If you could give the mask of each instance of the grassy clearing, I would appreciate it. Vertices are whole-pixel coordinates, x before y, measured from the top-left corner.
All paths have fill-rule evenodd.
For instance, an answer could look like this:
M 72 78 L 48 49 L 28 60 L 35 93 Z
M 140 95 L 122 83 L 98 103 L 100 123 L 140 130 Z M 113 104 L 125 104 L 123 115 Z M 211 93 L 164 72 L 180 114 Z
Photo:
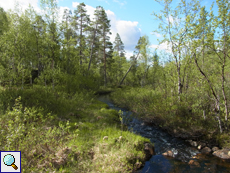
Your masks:
M 148 122 L 152 122 L 161 127 L 169 132 L 177 135 L 183 138 L 188 138 L 196 140 L 204 140 L 209 141 L 212 143 L 218 143 L 221 147 L 225 147 L 229 146 L 229 134 L 218 134 L 218 125 L 211 111 L 206 111 L 206 119 L 203 118 L 203 114 L 202 109 L 198 107 L 200 106 L 198 96 L 192 93 L 190 96 L 181 95 L 182 102 L 179 103 L 177 96 L 173 96 L 167 97 L 159 90 L 154 90 L 148 87 L 144 88 L 132 88 L 118 89 L 110 95 L 111 97 L 116 104 L 127 108 L 139 114 L 139 116 Z
M 88 93 L 76 94 L 72 96 L 58 91 L 54 92 L 48 89 L 36 87 L 35 88 L 23 90 L 17 89 L 6 89 L 0 91 L 1 103 L 0 130 L 0 150 L 4 151 L 11 150 L 21 151 L 22 155 L 22 164 L 23 172 L 77 172 L 81 173 L 90 172 L 103 172 L 107 173 L 124 172 L 130 172 L 134 169 L 138 169 L 144 161 L 145 156 L 143 151 L 144 147 L 144 142 L 150 142 L 149 139 L 144 138 L 127 131 L 121 131 L 120 124 L 119 115 L 117 111 L 108 109 L 107 105 L 97 100 L 93 99 L 93 93 Z M 109 137 L 103 140 L 105 136 Z M 123 138 L 119 139 L 120 135 Z

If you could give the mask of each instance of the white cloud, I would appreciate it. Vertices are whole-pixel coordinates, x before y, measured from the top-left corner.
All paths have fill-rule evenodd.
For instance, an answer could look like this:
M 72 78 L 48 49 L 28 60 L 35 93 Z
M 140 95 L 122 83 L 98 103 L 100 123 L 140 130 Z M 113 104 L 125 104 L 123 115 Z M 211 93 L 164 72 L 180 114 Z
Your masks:
M 111 39 L 112 43 L 114 41 L 117 33 L 119 33 L 120 37 L 124 44 L 126 52 L 131 51 L 131 53 L 134 49 L 141 35 L 141 31 L 139 27 L 138 26 L 138 22 L 134 21 L 129 21 L 121 20 L 117 19 L 115 13 L 109 10 L 106 10 L 107 16 L 108 14 L 108 19 L 112 21 L 110 21 L 111 27 L 111 33 L 112 31 Z
M 61 7 L 63 6 L 59 7 L 59 16 L 58 21 L 61 22 L 62 22 L 65 9 L 71 10 L 69 9 L 71 8 L 65 7 Z
M 110 5 L 108 1 L 106 0 L 97 0 L 99 1 L 103 1 L 109 5 Z
M 72 7 L 76 8 L 80 3 L 78 2 L 72 2 Z
M 168 53 L 172 54 L 171 43 L 167 42 L 163 42 L 165 43 L 162 43 L 158 45 L 153 45 L 155 44 L 150 45 L 150 48 L 161 50 L 162 50 Z
M 133 21 L 135 22 L 129 21 L 120 20 L 116 22 L 116 28 L 117 29 L 113 30 L 114 36 L 118 32 L 124 44 L 126 49 L 129 50 L 133 50 L 135 47 L 141 35 L 141 33 L 137 25 L 138 25 L 138 22 Z
M 167 24 L 168 23 L 170 22 L 174 27 L 178 27 L 178 25 L 179 25 L 183 22 L 181 21 L 185 21 L 185 20 L 184 16 L 183 18 L 180 18 L 174 17 L 170 15 L 169 17 L 165 19 Z
M 150 34 L 154 35 L 159 38 L 163 36 L 162 35 L 156 32 L 153 32 Z
M 166 21 L 172 23 L 174 23 L 174 20 L 172 16 L 170 15 L 167 19 L 166 17 Z
M 18 2 L 19 6 L 19 8 L 23 10 L 23 11 L 29 7 L 29 4 L 31 4 L 32 8 L 33 6 L 36 11 L 40 11 L 38 5 L 38 0 L 22 0 L 18 1 L 12 0 L 0 0 L 0 7 L 1 7 L 6 11 L 10 9 L 12 10 L 14 9 L 16 4 L 15 2 Z
M 119 4 L 121 6 L 123 6 L 128 3 L 125 1 L 122 2 L 118 0 L 113 0 L 113 2 L 115 2 Z
M 125 54 L 125 55 L 128 61 L 129 59 L 130 61 L 130 57 L 133 56 L 133 51 L 127 51 Z

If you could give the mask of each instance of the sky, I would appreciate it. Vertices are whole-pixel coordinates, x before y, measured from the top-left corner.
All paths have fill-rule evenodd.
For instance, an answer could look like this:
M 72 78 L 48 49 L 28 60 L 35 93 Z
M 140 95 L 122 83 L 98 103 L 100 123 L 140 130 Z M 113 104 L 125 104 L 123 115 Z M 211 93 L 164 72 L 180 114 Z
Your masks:
M 110 21 L 112 34 L 110 37 L 110 41 L 113 43 L 117 32 L 120 36 L 125 46 L 126 56 L 128 60 L 131 55 L 132 56 L 135 47 L 138 41 L 141 36 L 146 35 L 149 37 L 151 52 L 154 52 L 155 48 L 158 48 L 158 50 L 163 50 L 170 51 L 166 43 L 159 45 L 158 38 L 159 40 L 163 39 L 161 34 L 154 33 L 152 32 L 158 28 L 159 21 L 154 20 L 153 11 L 158 12 L 162 7 L 161 5 L 153 0 L 143 0 L 145 1 L 137 0 L 77 0 L 58 0 L 58 5 L 60 9 L 60 14 L 63 14 L 64 9 L 67 8 L 75 11 L 77 5 L 83 1 L 86 5 L 86 9 L 91 18 L 93 18 L 94 11 L 97 6 L 102 6 L 105 10 Z M 19 4 L 21 5 L 22 9 L 26 9 L 30 3 L 34 8 L 37 12 L 40 9 L 39 0 L 18 0 Z M 0 7 L 2 7 L 6 10 L 10 9 L 14 9 L 15 0 L 0 0 Z M 202 4 L 209 8 L 211 3 L 214 0 L 203 0 Z M 176 4 L 179 0 L 175 0 Z

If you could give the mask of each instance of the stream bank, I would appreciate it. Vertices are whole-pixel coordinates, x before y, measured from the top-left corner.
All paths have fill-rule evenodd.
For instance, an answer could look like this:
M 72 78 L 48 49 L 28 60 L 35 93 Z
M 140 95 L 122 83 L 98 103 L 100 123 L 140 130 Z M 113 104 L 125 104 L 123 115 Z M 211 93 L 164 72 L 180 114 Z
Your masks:
M 202 116 L 203 114 L 202 109 L 199 109 L 199 105 L 188 96 L 182 95 L 180 103 L 177 96 L 170 96 L 164 95 L 164 93 L 158 90 L 153 90 L 151 87 L 147 86 L 142 88 L 138 87 L 125 87 L 121 89 L 117 89 L 112 93 L 110 95 L 113 102 L 117 105 L 121 107 L 126 108 L 137 114 L 146 124 L 151 125 L 157 126 L 164 130 L 168 133 L 175 137 L 180 138 L 186 140 L 195 147 L 199 149 L 206 147 L 212 148 L 215 147 L 226 149 L 215 155 L 223 159 L 228 158 L 225 151 L 226 150 L 230 151 L 230 133 L 226 130 L 222 133 L 219 132 L 218 122 L 213 114 L 212 110 L 206 111 L 206 119 Z
M 226 173 L 230 171 L 230 167 L 228 161 L 219 159 L 220 158 L 215 157 L 210 154 L 205 154 L 200 151 L 195 147 L 191 146 L 188 142 L 180 138 L 176 138 L 160 128 L 156 126 L 150 125 L 149 122 L 145 123 L 136 117 L 131 116 L 133 112 L 131 112 L 126 109 L 115 106 L 109 97 L 110 96 L 100 96 L 99 100 L 109 105 L 110 108 L 118 111 L 121 110 L 123 111 L 123 115 L 124 123 L 127 125 L 128 129 L 134 133 L 150 139 L 151 142 L 154 143 L 156 155 L 152 156 L 150 160 L 145 163 L 145 165 L 139 172 L 145 173 L 146 172 L 174 172 L 178 173 L 183 172 L 226 172 Z

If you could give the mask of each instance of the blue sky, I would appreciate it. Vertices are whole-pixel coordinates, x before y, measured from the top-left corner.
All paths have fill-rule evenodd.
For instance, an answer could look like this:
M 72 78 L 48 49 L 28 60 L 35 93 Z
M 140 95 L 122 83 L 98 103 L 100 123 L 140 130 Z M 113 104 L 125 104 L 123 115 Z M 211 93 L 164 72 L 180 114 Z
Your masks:
M 111 40 L 113 43 L 116 33 L 119 33 L 123 42 L 124 42 L 126 53 L 126 57 L 129 58 L 133 54 L 134 48 L 136 45 L 140 36 L 147 35 L 149 39 L 152 48 L 151 51 L 153 52 L 153 48 L 157 47 L 158 43 L 157 39 L 162 39 L 162 35 L 152 33 L 152 31 L 158 28 L 158 22 L 154 20 L 154 16 L 150 14 L 154 11 L 159 11 L 163 7 L 153 0 L 143 0 L 145 1 L 137 0 L 77 0 L 58 0 L 58 5 L 60 8 L 60 13 L 63 13 L 64 9 L 67 8 L 74 10 L 77 5 L 82 2 L 86 3 L 86 8 L 89 14 L 93 17 L 94 10 L 98 6 L 102 6 L 105 10 L 108 16 L 111 21 L 111 30 L 112 34 L 111 36 Z M 23 9 L 27 8 L 29 3 L 37 10 L 39 11 L 39 0 L 19 0 L 20 3 Z M 14 7 L 14 0 L 0 0 L 0 6 L 7 10 Z M 213 0 L 203 0 L 202 5 L 206 5 L 208 11 Z M 164 44 L 160 45 L 160 50 L 164 50 L 167 46 Z M 175 4 L 179 1 L 175 0 Z

